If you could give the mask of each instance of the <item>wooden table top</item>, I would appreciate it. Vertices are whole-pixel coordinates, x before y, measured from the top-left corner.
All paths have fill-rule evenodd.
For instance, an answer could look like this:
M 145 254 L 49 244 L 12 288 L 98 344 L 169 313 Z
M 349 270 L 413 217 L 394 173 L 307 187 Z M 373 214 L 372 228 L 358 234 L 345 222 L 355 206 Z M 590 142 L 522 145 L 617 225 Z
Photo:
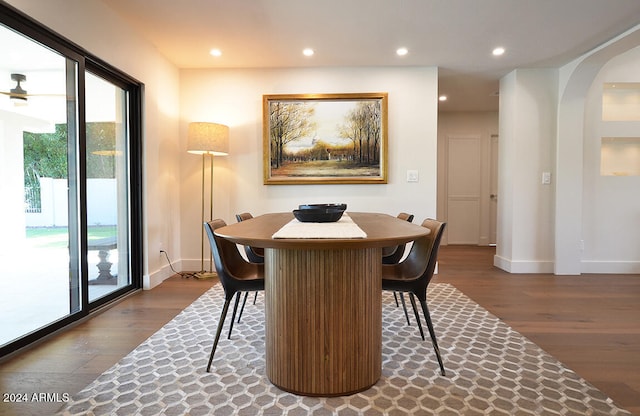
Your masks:
M 388 247 L 406 243 L 429 234 L 430 230 L 417 224 L 410 223 L 387 214 L 351 212 L 347 211 L 352 220 L 367 234 L 367 238 L 339 239 L 273 239 L 272 235 L 282 227 L 294 218 L 292 212 L 264 214 L 238 223 L 231 224 L 216 230 L 215 234 L 238 244 L 266 248 L 295 248 L 318 249 L 330 249 L 380 247 Z

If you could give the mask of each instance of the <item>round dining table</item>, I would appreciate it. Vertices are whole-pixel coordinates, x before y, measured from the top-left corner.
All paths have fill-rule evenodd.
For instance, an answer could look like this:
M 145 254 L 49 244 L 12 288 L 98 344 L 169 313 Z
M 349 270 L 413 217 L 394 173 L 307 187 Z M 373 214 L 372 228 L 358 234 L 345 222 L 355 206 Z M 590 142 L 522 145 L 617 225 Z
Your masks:
M 380 379 L 382 368 L 382 296 L 381 280 L 383 248 L 407 243 L 429 234 L 429 229 L 382 213 L 349 212 L 345 214 L 367 235 L 359 238 L 274 238 L 274 234 L 294 220 L 293 213 L 269 213 L 216 229 L 215 234 L 241 245 L 265 248 L 265 357 L 266 375 L 275 386 L 294 394 L 312 396 L 333 396 L 348 395 L 368 389 Z

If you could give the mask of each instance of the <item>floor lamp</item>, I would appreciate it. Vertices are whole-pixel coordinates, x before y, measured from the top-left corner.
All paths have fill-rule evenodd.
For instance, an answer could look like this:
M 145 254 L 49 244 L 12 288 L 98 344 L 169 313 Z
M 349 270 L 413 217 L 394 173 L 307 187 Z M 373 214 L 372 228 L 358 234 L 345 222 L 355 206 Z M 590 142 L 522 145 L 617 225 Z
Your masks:
M 212 266 L 211 250 L 207 250 L 210 254 L 209 265 L 209 270 L 205 270 L 204 265 L 204 235 L 205 209 L 205 175 L 206 159 L 209 158 L 210 180 L 209 199 L 209 214 L 208 221 L 213 220 L 213 156 L 224 156 L 228 154 L 228 144 L 229 128 L 222 124 L 203 122 L 194 122 L 189 124 L 188 131 L 188 137 L 187 152 L 202 155 L 201 223 L 200 221 L 201 241 L 201 268 L 200 272 L 196 273 L 196 277 L 203 279 L 215 276 Z

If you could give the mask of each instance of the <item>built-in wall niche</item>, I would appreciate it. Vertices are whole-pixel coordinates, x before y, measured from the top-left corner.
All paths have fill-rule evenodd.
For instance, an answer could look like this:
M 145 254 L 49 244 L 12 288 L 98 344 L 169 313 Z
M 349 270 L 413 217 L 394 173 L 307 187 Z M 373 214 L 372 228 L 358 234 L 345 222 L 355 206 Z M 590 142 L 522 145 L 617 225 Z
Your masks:
M 603 137 L 601 144 L 601 176 L 640 176 L 640 137 Z
M 640 83 L 624 82 L 622 83 L 604 83 L 603 87 L 602 118 L 603 121 L 640 121 Z

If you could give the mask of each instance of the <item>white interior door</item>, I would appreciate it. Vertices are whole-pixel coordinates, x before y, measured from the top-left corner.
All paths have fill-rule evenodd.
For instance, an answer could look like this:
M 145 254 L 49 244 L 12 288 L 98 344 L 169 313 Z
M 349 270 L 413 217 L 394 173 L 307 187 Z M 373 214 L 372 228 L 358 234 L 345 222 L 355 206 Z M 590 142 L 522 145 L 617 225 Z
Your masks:
M 448 136 L 447 141 L 447 216 L 448 244 L 469 244 L 478 245 L 480 241 L 482 166 L 482 149 L 480 136 Z

